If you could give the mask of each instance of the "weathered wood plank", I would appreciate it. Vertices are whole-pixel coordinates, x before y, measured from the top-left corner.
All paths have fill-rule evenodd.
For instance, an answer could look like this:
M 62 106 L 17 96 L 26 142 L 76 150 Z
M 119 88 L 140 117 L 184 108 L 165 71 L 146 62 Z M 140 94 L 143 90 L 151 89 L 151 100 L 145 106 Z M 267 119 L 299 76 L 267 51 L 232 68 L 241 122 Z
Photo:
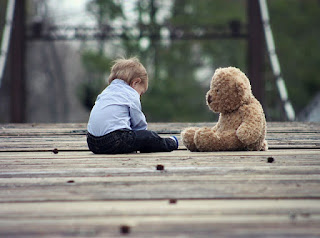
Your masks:
M 34 158 L 53 159 L 62 158 L 60 159 L 69 158 L 87 158 L 93 160 L 97 158 L 106 158 L 104 159 L 113 158 L 151 158 L 160 158 L 164 159 L 167 158 L 171 160 L 173 158 L 178 158 L 208 157 L 227 158 L 230 156 L 240 156 L 240 158 L 246 157 L 249 158 L 252 156 L 261 156 L 261 158 L 265 158 L 267 156 L 297 155 L 320 155 L 320 149 L 278 149 L 280 150 L 257 151 L 229 151 L 207 152 L 192 152 L 185 150 L 178 150 L 167 153 L 163 152 L 155 153 L 141 153 L 119 154 L 110 155 L 106 154 L 94 154 L 89 151 L 60 151 L 56 154 L 51 151 L 42 151 L 34 153 L 33 151 L 27 152 L 0 152 L 0 158 Z
M 73 135 L 77 134 L 84 135 L 86 132 L 86 123 L 72 123 L 48 124 L 42 123 L 44 124 L 0 124 L 0 136 L 17 135 L 21 136 L 26 135 L 47 135 L 54 134 L 61 135 L 65 134 L 68 135 L 73 134 Z M 312 123 L 292 122 L 282 123 L 272 122 L 268 122 L 268 132 L 292 133 L 311 132 L 320 132 L 320 123 Z M 179 134 L 184 128 L 191 126 L 197 126 L 201 127 L 208 126 L 210 127 L 216 124 L 211 122 L 208 123 L 204 122 L 202 123 L 149 123 L 148 128 L 157 132 L 166 134 L 171 133 Z
M 51 202 L 41 203 L 0 203 L 0 236 L 6 236 L 20 235 L 37 237 L 50 236 L 79 236 L 102 237 L 118 237 L 124 235 L 122 227 L 127 226 L 130 237 L 175 237 L 181 235 L 185 237 L 209 237 L 213 234 L 225 237 L 248 237 L 274 236 L 289 237 L 305 237 L 319 234 L 320 209 L 318 200 L 211 200 L 191 201 L 178 200 L 175 204 L 167 201 L 114 201 L 92 202 L 73 202 L 55 203 Z
M 52 150 L 56 148 L 60 150 L 67 150 L 71 151 L 78 150 L 83 150 L 87 151 L 88 148 L 85 136 L 70 136 L 66 137 L 64 136 L 60 136 L 56 136 L 39 137 L 33 136 L 35 137 L 14 137 L 0 138 L 0 152 L 3 151 L 45 151 Z
M 211 179 L 206 180 L 209 174 L 205 174 L 195 179 L 197 174 L 192 173 L 188 178 L 188 173 L 171 175 L 163 174 L 160 179 L 154 179 L 154 177 L 141 174 L 137 177 L 123 174 L 121 178 L 113 179 L 108 179 L 115 174 L 98 174 L 97 176 L 106 178 L 98 181 L 79 181 L 75 176 L 71 179 L 66 177 L 64 181 L 52 182 L 45 179 L 39 181 L 39 183 L 35 183 L 34 176 L 32 181 L 15 183 L 8 183 L 7 180 L 1 182 L 0 202 L 23 202 L 30 201 L 34 202 L 55 201 L 81 201 L 114 200 L 120 200 L 173 199 L 248 199 L 252 198 L 259 199 L 291 199 L 295 198 L 306 199 L 320 199 L 320 178 L 316 176 L 320 172 L 318 171 L 306 179 L 299 178 L 289 179 L 271 179 L 262 177 L 255 179 L 253 175 L 249 176 L 239 177 L 243 174 L 236 174 L 238 177 L 219 179 L 215 180 Z M 59 175 L 57 172 L 54 177 L 58 176 L 62 178 L 71 174 L 67 174 Z M 27 181 L 26 175 L 22 177 Z M 16 179 L 13 181 L 20 181 Z
M 128 175 L 120 176 L 110 176 L 88 176 L 74 177 L 76 176 L 69 177 L 65 176 L 49 177 L 28 177 L 0 178 L 0 186 L 6 187 L 4 186 L 12 187 L 21 185 L 22 186 L 36 185 L 37 184 L 50 186 L 52 185 L 79 184 L 88 185 L 97 183 L 120 182 L 136 182 L 138 183 L 145 180 L 147 178 L 145 176 L 141 175 L 132 176 Z M 188 176 L 188 180 L 190 177 L 190 181 L 208 181 L 223 181 L 221 182 L 230 181 L 230 182 L 237 181 L 270 181 L 294 181 L 298 183 L 300 181 L 309 181 L 313 182 L 319 180 L 319 174 L 302 175 L 304 174 L 280 174 L 276 176 L 269 174 L 223 174 L 225 175 L 217 174 L 204 174 L 202 175 L 192 175 Z M 186 176 L 182 176 L 179 174 L 164 175 L 160 174 L 154 174 L 154 176 L 148 176 L 148 181 L 156 183 L 158 182 L 165 181 L 169 182 L 176 181 L 187 182 Z
M 128 235 L 131 237 L 212 237 L 212 235 L 219 237 L 302 237 L 318 237 L 319 231 L 319 221 L 305 221 L 300 222 L 287 221 L 286 216 L 269 216 L 265 217 L 257 215 L 255 216 L 229 216 L 207 217 L 203 216 L 183 217 L 171 217 L 159 218 L 154 216 L 144 217 L 138 217 L 130 219 L 126 219 L 121 217 L 114 219 L 108 217 L 90 218 L 83 217 L 70 219 L 40 219 L 36 221 L 31 220 L 4 221 L 3 228 L 0 226 L 0 235 L 3 237 L 121 237 Z M 123 227 L 128 228 L 128 232 L 124 232 Z M 232 220 L 228 222 L 231 217 Z
M 158 163 L 162 164 L 167 169 L 170 167 L 226 167 L 253 166 L 280 168 L 291 166 L 309 166 L 320 167 L 319 151 L 312 152 L 303 149 L 300 153 L 296 151 L 295 154 L 286 154 L 276 153 L 272 154 L 273 161 L 269 161 L 271 157 L 271 153 L 262 152 L 260 155 L 256 154 L 243 153 L 242 155 L 236 154 L 236 152 L 228 154 L 218 153 L 191 153 L 179 154 L 175 152 L 166 156 L 165 153 L 155 154 L 149 158 L 150 154 L 110 155 L 96 155 L 88 153 L 81 153 L 73 152 L 66 155 L 62 152 L 58 154 L 52 154 L 48 153 L 38 154 L 29 153 L 29 155 L 20 156 L 10 153 L 6 155 L 1 154 L 0 159 L 0 167 L 2 172 L 7 171 L 14 171 L 18 169 L 29 171 L 40 168 L 43 170 L 48 169 L 54 169 L 59 170 L 72 165 L 72 169 L 83 168 L 155 168 Z
M 56 148 L 60 150 L 88 150 L 86 143 L 85 130 L 86 124 L 82 123 L 68 124 L 4 124 L 0 125 L 0 151 L 47 151 Z M 320 148 L 320 123 L 303 123 L 293 122 L 291 123 L 269 123 L 267 137 L 270 149 L 280 149 L 286 148 L 290 149 L 295 148 Z M 164 136 L 169 136 L 175 133 L 181 141 L 179 133 L 180 133 L 182 129 L 188 126 L 203 126 L 209 123 L 150 123 L 149 128 L 156 131 Z M 180 144 L 180 149 L 186 149 L 181 142 Z M 214 125 L 213 123 L 208 125 Z
M 135 199 L 139 200 L 152 199 L 169 199 L 173 198 L 178 199 L 245 199 L 254 198 L 259 199 L 272 198 L 276 199 L 301 198 L 307 199 L 314 198 L 320 199 L 319 180 L 283 180 L 279 181 L 271 180 L 254 180 L 248 181 L 242 180 L 208 181 L 190 180 L 186 181 L 171 179 L 172 180 L 156 181 L 124 181 L 111 181 L 91 183 L 70 183 L 66 182 L 62 184 L 41 185 L 35 184 L 19 184 L 11 186 L 0 186 L 4 191 L 0 193 L 0 202 L 15 202 L 30 201 L 34 202 L 47 201 L 77 201 L 100 200 L 122 200 Z
M 64 166 L 70 164 L 76 167 L 79 166 L 100 167 L 126 167 L 130 168 L 141 167 L 146 167 L 160 163 L 167 166 L 218 166 L 224 166 L 228 167 L 235 166 L 271 166 L 275 167 L 292 166 L 318 166 L 320 162 L 319 156 L 320 150 L 294 150 L 290 151 L 284 150 L 257 151 L 253 152 L 248 151 L 214 152 L 191 152 L 183 150 L 179 150 L 168 153 L 137 153 L 109 155 L 97 155 L 90 152 L 66 152 L 62 151 L 55 154 L 52 152 L 22 152 L 16 153 L 4 152 L 0 153 L 0 165 L 3 171 L 10 168 L 4 166 L 20 166 L 24 167 L 28 170 L 27 166 L 32 166 L 39 165 L 48 166 L 52 168 L 57 168 L 57 166 Z M 272 163 L 268 163 L 271 156 L 273 159 Z
M 246 151 L 199 153 L 188 152 L 182 145 L 178 151 L 167 153 L 133 154 L 117 155 L 95 155 L 88 151 L 85 139 L 86 123 L 60 124 L 0 124 L 0 237 L 75 237 L 119 237 L 124 235 L 120 230 L 123 225 L 130 226 L 130 237 L 212 237 L 212 235 L 222 237 L 317 237 L 320 233 L 320 123 L 268 123 L 267 137 L 271 149 L 266 152 L 250 152 Z M 166 136 L 173 134 L 179 135 L 182 129 L 188 126 L 213 126 L 215 123 L 150 123 L 148 128 Z M 157 170 L 157 165 L 162 165 L 164 170 Z M 54 148 L 59 150 L 53 153 Z
M 320 177 L 319 150 L 296 150 L 291 152 L 281 151 L 255 152 L 227 152 L 193 153 L 186 151 L 175 151 L 171 153 L 138 154 L 120 155 L 94 155 L 89 152 L 61 152 L 57 154 L 49 153 L 0 153 L 0 201 L 39 201 L 62 200 L 98 200 L 135 199 L 196 198 L 311 198 L 320 197 Z M 164 170 L 160 171 L 155 168 L 159 164 L 164 165 Z M 274 159 L 273 163 L 267 163 L 270 156 Z M 91 177 L 93 178 L 88 180 L 83 179 Z
M 0 151 L 36 151 L 51 150 L 57 148 L 60 150 L 88 150 L 86 139 L 85 135 L 66 135 L 62 136 L 56 135 L 50 135 L 46 136 L 26 136 L 0 137 Z M 301 133 L 295 134 L 285 133 L 279 134 L 275 133 L 271 134 L 268 134 L 267 138 L 269 145 L 270 149 L 291 148 L 320 148 L 320 133 L 314 133 Z M 180 142 L 180 149 L 187 149 Z M 167 137 L 173 134 L 165 134 L 164 137 Z M 180 141 L 181 142 L 180 135 L 176 135 Z
M 141 215 L 150 216 L 173 216 L 204 215 L 208 216 L 213 215 L 276 215 L 287 215 L 287 219 L 292 219 L 291 215 L 294 214 L 301 218 L 318 219 L 313 215 L 320 215 L 320 204 L 319 200 L 297 200 L 293 199 L 281 200 L 236 200 L 175 200 L 173 203 L 167 200 L 131 201 L 107 201 L 63 202 L 27 203 L 0 203 L 0 211 L 1 209 L 0 219 L 15 219 L 28 218 L 32 219 L 47 218 L 66 218 L 76 216 L 88 216 L 92 217 L 107 216 L 120 216 L 124 214 L 131 216 L 137 216 Z
M 139 238 L 144 237 L 197 237 L 201 238 L 214 236 L 215 237 L 236 237 L 240 238 L 253 237 L 286 237 L 290 238 L 295 237 L 311 238 L 318 237 L 319 231 L 319 222 L 305 222 L 300 223 L 292 222 L 281 222 L 273 217 L 269 217 L 270 222 L 262 221 L 253 215 L 249 221 L 229 223 L 217 222 L 218 221 L 224 221 L 229 218 L 221 220 L 221 217 L 214 219 L 205 219 L 198 216 L 172 219 L 168 218 L 159 220 L 156 217 L 140 218 L 138 225 L 119 217 L 117 222 L 111 222 L 109 218 L 102 217 L 97 219 L 87 218 L 79 218 L 60 220 L 48 220 L 44 219 L 34 222 L 28 220 L 24 221 L 6 224 L 3 229 L 0 229 L 0 235 L 3 237 L 94 237 L 122 237 L 126 236 Z M 250 221 L 258 221 L 257 223 Z
M 254 167 L 258 166 L 262 167 L 271 168 L 271 167 L 280 169 L 284 167 L 293 166 L 305 167 L 307 166 L 320 167 L 320 160 L 317 155 L 314 156 L 279 156 L 273 157 L 274 161 L 272 164 L 267 162 L 269 157 L 258 157 L 252 156 L 249 158 L 244 158 L 227 156 L 227 158 L 221 157 L 189 157 L 169 158 L 161 159 L 161 157 L 149 159 L 141 158 L 116 159 L 112 160 L 102 158 L 88 159 L 84 158 L 80 159 L 73 158 L 53 159 L 40 158 L 28 159 L 4 159 L 0 158 L 0 164 L 1 172 L 10 171 L 14 172 L 18 170 L 22 170 L 31 171 L 37 169 L 41 169 L 46 170 L 51 168 L 57 170 L 64 170 L 64 168 L 72 165 L 72 169 L 91 168 L 155 168 L 159 164 L 163 165 L 166 172 L 169 168 L 180 167 L 195 167 L 199 168 L 204 167 L 250 167 Z

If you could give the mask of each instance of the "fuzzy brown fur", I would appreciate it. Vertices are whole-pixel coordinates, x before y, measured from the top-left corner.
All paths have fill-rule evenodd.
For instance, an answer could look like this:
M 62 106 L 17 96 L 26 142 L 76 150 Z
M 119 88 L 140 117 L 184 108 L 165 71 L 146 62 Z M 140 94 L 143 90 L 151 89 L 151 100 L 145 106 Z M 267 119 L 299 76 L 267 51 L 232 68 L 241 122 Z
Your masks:
M 214 74 L 210 85 L 210 89 L 206 95 L 207 106 L 213 111 L 220 113 L 218 123 L 213 127 L 208 127 L 202 128 L 192 127 L 184 129 L 181 134 L 184 145 L 191 151 L 215 151 L 238 150 L 250 150 L 259 151 L 268 149 L 267 141 L 265 140 L 266 134 L 266 122 L 264 112 L 262 107 L 258 100 L 253 96 L 250 83 L 246 75 L 237 68 L 231 67 L 217 69 Z

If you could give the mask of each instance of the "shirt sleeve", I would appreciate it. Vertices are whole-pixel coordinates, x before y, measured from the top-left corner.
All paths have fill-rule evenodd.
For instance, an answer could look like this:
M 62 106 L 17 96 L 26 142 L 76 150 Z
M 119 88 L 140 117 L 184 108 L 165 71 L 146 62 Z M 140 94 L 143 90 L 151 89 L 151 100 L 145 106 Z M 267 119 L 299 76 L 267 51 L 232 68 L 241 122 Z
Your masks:
M 132 100 L 132 105 L 131 105 L 129 110 L 130 116 L 130 121 L 132 130 L 146 130 L 147 128 L 147 124 L 145 116 L 141 109 L 141 104 L 139 100 L 134 100 L 133 102 Z

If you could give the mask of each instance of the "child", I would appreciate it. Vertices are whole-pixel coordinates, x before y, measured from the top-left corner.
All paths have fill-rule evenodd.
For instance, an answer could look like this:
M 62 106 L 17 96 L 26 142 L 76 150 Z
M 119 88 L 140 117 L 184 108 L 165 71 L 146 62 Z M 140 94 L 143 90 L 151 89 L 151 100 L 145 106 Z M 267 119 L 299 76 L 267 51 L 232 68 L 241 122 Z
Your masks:
M 145 152 L 168 152 L 178 148 L 178 141 L 176 137 L 162 138 L 152 131 L 147 130 L 147 124 L 145 116 L 141 110 L 140 96 L 146 92 L 148 87 L 148 76 L 145 68 L 140 62 L 136 57 L 128 59 L 117 59 L 111 69 L 111 73 L 108 79 L 109 85 L 97 98 L 94 106 L 91 112 L 87 128 L 87 143 L 89 148 L 93 153 L 100 154 L 113 154 L 128 153 L 136 151 Z

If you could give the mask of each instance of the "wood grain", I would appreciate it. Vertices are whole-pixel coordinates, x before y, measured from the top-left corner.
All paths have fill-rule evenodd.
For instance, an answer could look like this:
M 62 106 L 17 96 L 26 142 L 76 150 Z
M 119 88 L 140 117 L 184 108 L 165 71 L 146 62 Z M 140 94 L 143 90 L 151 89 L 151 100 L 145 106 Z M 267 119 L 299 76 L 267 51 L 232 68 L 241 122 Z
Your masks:
M 0 237 L 205 237 L 319 237 L 320 231 L 320 124 L 295 122 L 286 123 L 272 122 L 268 124 L 267 137 L 271 150 L 263 152 L 238 151 L 195 153 L 188 151 L 181 145 L 178 150 L 168 153 L 151 153 L 147 154 L 135 153 L 119 155 L 96 155 L 88 151 L 86 143 L 86 123 L 46 124 L 0 124 Z M 213 126 L 215 123 L 150 123 L 148 127 L 165 137 L 173 134 L 179 137 L 182 129 L 189 126 Z M 157 170 L 157 165 L 162 165 L 164 170 Z

